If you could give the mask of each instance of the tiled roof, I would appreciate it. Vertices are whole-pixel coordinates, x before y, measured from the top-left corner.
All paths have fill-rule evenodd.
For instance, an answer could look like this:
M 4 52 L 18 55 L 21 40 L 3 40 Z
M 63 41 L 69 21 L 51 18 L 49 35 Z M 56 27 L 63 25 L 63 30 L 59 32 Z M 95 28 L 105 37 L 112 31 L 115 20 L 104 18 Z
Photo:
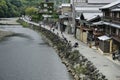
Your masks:
M 102 13 L 83 13 L 84 17 L 86 20 L 91 20 L 89 19 L 95 18 L 93 17 L 100 15 L 98 16 L 102 16 Z
M 89 21 L 98 17 L 102 16 L 102 12 L 101 14 L 96 13 L 98 14 L 92 16 L 87 19 L 87 21 Z
M 111 3 L 100 8 L 101 9 L 106 9 L 111 7 L 120 3 L 120 0 L 118 0 L 116 1 Z
M 102 24 L 110 26 L 117 28 L 119 28 L 120 30 L 120 25 L 108 22 L 101 21 L 93 23 L 93 25 L 104 25 Z
M 87 11 L 92 10 L 92 11 L 95 10 L 99 10 L 99 8 L 93 7 L 75 7 L 75 10 Z
M 102 13 L 83 13 L 84 18 L 87 20 L 93 19 L 94 18 L 98 16 L 102 16 Z M 80 17 L 75 18 L 78 19 L 80 19 Z

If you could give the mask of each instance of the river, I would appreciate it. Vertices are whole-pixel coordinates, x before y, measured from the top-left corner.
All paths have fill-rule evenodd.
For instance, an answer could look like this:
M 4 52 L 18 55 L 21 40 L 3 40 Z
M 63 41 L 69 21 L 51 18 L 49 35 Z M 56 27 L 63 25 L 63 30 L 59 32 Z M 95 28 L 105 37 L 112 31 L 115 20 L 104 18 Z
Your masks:
M 3 41 L 0 41 L 0 80 L 73 80 L 67 71 L 66 67 L 62 64 L 60 59 L 53 48 L 47 45 L 42 38 L 38 33 L 30 29 L 26 28 L 24 28 L 20 25 L 0 25 L 0 29 L 2 29 L 12 31 L 21 35 L 9 37 L 5 38 Z

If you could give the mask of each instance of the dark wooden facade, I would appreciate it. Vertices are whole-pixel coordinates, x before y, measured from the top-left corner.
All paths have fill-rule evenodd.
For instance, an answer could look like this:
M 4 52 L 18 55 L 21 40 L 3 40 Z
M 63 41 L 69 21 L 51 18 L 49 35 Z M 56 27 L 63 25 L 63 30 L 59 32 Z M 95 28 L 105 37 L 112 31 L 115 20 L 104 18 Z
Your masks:
M 105 24 L 105 34 L 113 39 L 112 40 L 111 52 L 113 52 L 117 50 L 120 51 L 120 3 L 119 2 L 115 4 L 110 5 L 112 6 L 106 7 L 104 9 L 104 7 L 101 9 L 103 13 L 103 19 L 101 19 L 105 22 L 108 22 L 106 23 Z

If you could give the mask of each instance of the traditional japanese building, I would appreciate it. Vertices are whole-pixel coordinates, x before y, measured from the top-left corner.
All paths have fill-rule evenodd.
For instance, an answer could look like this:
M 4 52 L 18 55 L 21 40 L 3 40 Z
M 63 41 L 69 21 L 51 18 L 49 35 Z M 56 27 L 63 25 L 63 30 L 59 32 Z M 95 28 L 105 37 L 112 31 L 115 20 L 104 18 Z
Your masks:
M 48 2 L 50 1 L 46 0 L 46 2 L 41 2 L 39 6 L 39 15 L 45 18 L 44 19 L 44 20 L 48 19 L 50 16 L 51 18 L 54 11 L 54 3 L 52 2 Z
M 77 25 L 76 32 L 77 30 L 76 36 L 77 34 L 77 39 L 79 39 L 85 43 L 88 43 L 89 38 L 88 34 L 89 35 L 88 33 L 90 32 L 91 34 L 91 30 L 90 27 L 92 23 L 102 20 L 99 18 L 102 17 L 103 13 L 102 15 L 102 11 L 99 10 L 99 8 L 115 0 L 107 0 L 103 2 L 104 1 L 98 0 L 95 1 L 91 0 L 76 0 L 73 2 L 77 3 L 75 2 L 79 3 L 79 4 L 75 6 L 75 9 L 76 19 L 79 20 L 79 24 L 81 25 Z M 80 19 L 81 15 L 84 17 L 84 20 Z
M 71 17 L 72 13 L 72 11 L 71 4 L 67 3 L 62 3 L 60 7 L 60 9 L 61 15 L 59 16 L 60 22 L 60 27 L 61 31 L 65 32 L 70 33 L 70 26 L 72 22 L 71 23 L 72 19 L 72 15 Z
M 104 52 L 107 52 L 105 51 L 106 49 L 108 53 L 111 53 L 117 50 L 119 54 L 120 52 L 120 0 L 117 1 L 102 7 L 100 9 L 103 13 L 103 17 L 102 24 L 104 25 L 105 29 L 105 36 L 108 37 L 109 37 L 109 38 L 103 41 L 101 41 L 101 40 L 102 39 L 104 39 L 104 37 L 102 38 L 101 36 L 101 39 L 100 38 L 99 36 L 98 38 L 100 41 L 100 45 L 99 44 L 100 49 Z M 103 42 L 105 44 L 106 45 L 102 46 Z M 111 39 L 111 40 L 108 39 L 112 38 Z

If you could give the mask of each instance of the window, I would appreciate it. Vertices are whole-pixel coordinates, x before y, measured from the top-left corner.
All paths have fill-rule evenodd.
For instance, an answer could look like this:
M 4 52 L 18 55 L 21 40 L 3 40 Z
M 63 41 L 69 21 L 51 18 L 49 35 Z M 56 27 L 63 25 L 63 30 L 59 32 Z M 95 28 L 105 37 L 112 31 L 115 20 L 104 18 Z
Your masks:
M 118 36 L 120 37 L 120 30 L 119 28 Z
M 114 34 L 115 36 L 116 32 L 116 28 L 112 28 L 112 31 L 111 29 L 112 34 Z
M 47 7 L 47 4 L 44 4 L 44 7 Z
M 105 32 L 107 33 L 105 34 L 110 34 L 110 26 L 106 26 Z
M 52 6 L 48 7 L 51 8 L 52 8 Z
M 110 14 L 110 17 L 112 17 L 112 11 Z
M 117 14 L 118 13 L 114 12 L 114 18 L 117 18 Z
M 48 11 L 51 13 L 52 13 L 52 11 Z
M 120 17 L 120 11 L 119 13 L 119 19 Z
M 116 6 L 118 7 L 119 8 L 120 8 L 120 4 Z
M 110 12 L 109 11 L 105 11 L 105 17 L 109 17 L 110 16 Z
M 45 9 L 44 8 L 44 12 L 47 12 L 49 10 Z

